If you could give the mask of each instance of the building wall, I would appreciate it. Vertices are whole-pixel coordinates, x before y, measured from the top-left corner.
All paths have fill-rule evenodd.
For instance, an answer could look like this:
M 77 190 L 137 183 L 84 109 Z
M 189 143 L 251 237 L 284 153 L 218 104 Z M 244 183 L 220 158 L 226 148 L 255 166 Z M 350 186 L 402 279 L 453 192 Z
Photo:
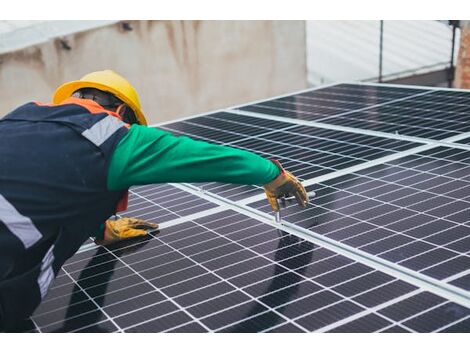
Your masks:
M 120 23 L 71 35 L 22 50 L 0 56 L 0 115 L 29 100 L 49 101 L 52 93 L 57 86 L 66 81 L 77 79 L 88 72 L 110 68 L 128 78 L 138 91 L 145 112 L 150 123 L 191 115 L 305 88 L 307 84 L 306 75 L 305 21 L 129 21 L 132 30 L 125 30 Z
M 461 21 L 461 33 L 460 46 L 458 56 L 457 64 L 455 73 L 455 77 L 454 86 L 457 88 L 461 88 L 470 89 L 470 21 Z

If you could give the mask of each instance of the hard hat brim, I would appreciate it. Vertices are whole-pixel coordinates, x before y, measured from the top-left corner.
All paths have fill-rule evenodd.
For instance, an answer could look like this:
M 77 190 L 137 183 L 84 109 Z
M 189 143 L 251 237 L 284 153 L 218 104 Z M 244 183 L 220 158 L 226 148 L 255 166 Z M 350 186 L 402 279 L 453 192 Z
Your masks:
M 124 102 L 134 111 L 140 124 L 147 126 L 148 124 L 144 114 L 141 109 L 125 96 L 115 89 L 109 86 L 95 82 L 83 81 L 72 81 L 64 84 L 57 88 L 53 96 L 53 103 L 58 104 L 70 97 L 73 93 L 79 89 L 86 88 L 95 88 L 107 92 L 111 93 Z

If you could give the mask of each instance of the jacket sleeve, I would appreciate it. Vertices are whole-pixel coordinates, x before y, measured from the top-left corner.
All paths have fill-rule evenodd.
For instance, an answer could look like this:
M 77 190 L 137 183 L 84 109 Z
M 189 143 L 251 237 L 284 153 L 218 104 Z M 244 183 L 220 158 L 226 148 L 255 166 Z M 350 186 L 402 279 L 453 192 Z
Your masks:
M 194 140 L 188 137 L 178 137 L 161 130 L 137 125 L 133 125 L 117 146 L 111 158 L 107 180 L 109 189 L 114 191 L 125 189 L 133 185 L 173 182 L 217 182 L 241 184 L 253 184 L 262 185 L 268 183 L 278 176 L 280 171 L 274 163 L 253 153 L 234 148 Z

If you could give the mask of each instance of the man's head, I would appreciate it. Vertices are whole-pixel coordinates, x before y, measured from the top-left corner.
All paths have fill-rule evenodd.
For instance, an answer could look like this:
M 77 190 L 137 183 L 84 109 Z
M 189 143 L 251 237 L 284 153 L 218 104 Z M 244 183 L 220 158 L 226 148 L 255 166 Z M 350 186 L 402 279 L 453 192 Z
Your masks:
M 53 103 L 57 104 L 72 96 L 79 98 L 93 100 L 108 110 L 114 111 L 130 123 L 138 123 L 142 125 L 148 124 L 142 111 L 138 95 L 133 86 L 125 79 L 113 71 L 109 70 L 104 70 L 90 73 L 82 77 L 80 80 L 68 82 L 58 87 L 53 96 Z

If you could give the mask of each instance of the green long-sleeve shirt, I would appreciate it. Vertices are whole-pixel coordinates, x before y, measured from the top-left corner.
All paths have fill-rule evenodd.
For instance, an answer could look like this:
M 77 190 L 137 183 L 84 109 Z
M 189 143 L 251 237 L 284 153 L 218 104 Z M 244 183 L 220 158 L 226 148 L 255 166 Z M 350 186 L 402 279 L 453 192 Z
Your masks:
M 241 184 L 253 184 L 262 185 L 268 183 L 279 175 L 279 170 L 274 163 L 253 153 L 234 148 L 194 140 L 188 137 L 177 137 L 165 131 L 138 125 L 132 125 L 129 131 L 123 138 L 115 149 L 110 164 L 107 181 L 108 188 L 114 191 L 128 188 L 133 185 L 173 182 L 217 182 Z

